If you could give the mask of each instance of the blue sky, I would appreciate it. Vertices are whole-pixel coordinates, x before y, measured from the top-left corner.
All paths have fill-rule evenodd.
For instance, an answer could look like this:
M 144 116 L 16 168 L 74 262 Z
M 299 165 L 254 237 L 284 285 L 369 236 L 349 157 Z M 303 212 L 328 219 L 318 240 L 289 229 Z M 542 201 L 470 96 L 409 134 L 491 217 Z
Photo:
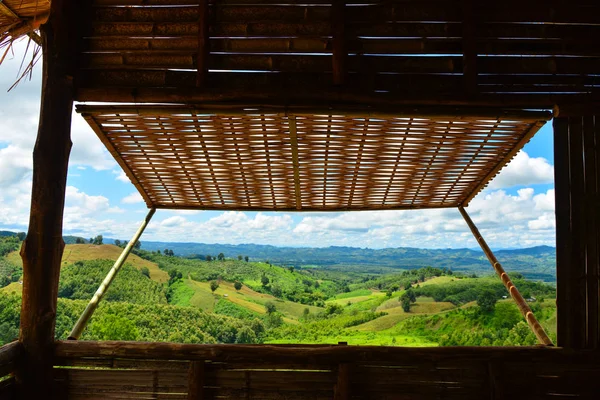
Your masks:
M 339 213 L 267 213 L 158 211 L 142 239 L 168 241 L 219 243 L 254 243 L 293 246 L 318 246 L 341 245 L 376 248 L 405 246 L 435 248 L 478 246 L 456 210 L 446 210 Z M 552 157 L 553 151 L 551 123 L 548 123 L 486 189 L 471 203 L 468 210 L 491 246 L 497 248 L 512 248 L 555 243 L 553 175 Z M 147 210 L 139 195 L 80 115 L 73 114 L 73 148 L 70 162 L 64 227 L 65 233 L 87 237 L 101 235 L 129 240 Z M 0 229 L 26 230 L 31 186 L 31 156 L 37 129 L 40 87 L 40 64 L 35 68 L 32 81 L 24 81 L 11 92 L 6 92 L 16 78 L 22 57 L 23 43 L 19 43 L 15 52 L 0 68 L 0 194 Z

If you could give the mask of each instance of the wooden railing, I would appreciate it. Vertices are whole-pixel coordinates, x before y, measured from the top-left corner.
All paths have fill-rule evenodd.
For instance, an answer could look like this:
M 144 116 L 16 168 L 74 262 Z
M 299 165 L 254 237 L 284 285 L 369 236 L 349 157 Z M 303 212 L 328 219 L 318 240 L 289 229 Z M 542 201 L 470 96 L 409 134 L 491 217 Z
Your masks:
M 14 399 L 16 394 L 15 391 L 14 372 L 15 372 L 23 350 L 21 343 L 17 342 L 12 342 L 0 348 L 0 400 L 5 400 Z
M 177 399 L 386 399 L 518 399 L 522 398 L 551 399 L 561 398 L 596 399 L 600 390 L 600 351 L 570 351 L 558 348 L 531 347 L 491 348 L 407 348 L 391 347 L 252 345 L 193 345 L 158 343 L 113 342 L 57 342 L 55 379 L 67 399 L 117 398 L 140 399 L 152 398 Z

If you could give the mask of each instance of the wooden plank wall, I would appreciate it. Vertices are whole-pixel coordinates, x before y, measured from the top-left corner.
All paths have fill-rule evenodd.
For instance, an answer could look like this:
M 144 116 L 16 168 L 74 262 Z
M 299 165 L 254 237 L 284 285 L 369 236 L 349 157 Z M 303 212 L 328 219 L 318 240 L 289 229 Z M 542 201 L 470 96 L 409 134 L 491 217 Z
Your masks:
M 600 114 L 581 116 L 562 116 L 554 120 L 555 172 L 557 251 L 557 290 L 558 344 L 565 347 L 578 348 L 598 348 L 600 341 L 599 310 L 599 280 L 600 260 L 599 256 L 600 222 Z
M 16 398 L 16 388 L 14 374 L 19 365 L 19 361 L 22 359 L 23 351 L 23 345 L 19 342 L 13 342 L 4 346 L 0 347 L 0 400 L 11 400 Z
M 527 102 L 529 97 L 543 95 L 547 98 L 586 96 L 599 91 L 600 53 L 594 41 L 600 34 L 600 3 L 589 0 L 560 1 L 512 0 L 485 3 L 467 0 L 340 1 L 322 0 L 303 2 L 292 0 L 230 0 L 220 1 L 178 0 L 93 0 L 83 51 L 78 84 L 78 100 L 98 100 L 123 101 L 112 89 L 146 89 L 136 93 L 143 102 L 150 88 L 193 89 L 202 80 L 202 87 L 195 91 L 208 96 L 212 89 L 217 99 L 259 96 L 267 90 L 277 91 L 283 96 L 320 95 L 329 90 L 339 94 L 341 85 L 353 92 L 374 96 L 407 98 L 417 96 L 431 100 L 433 96 L 479 96 L 484 99 L 500 96 L 516 96 Z M 173 97 L 183 92 L 171 91 Z
M 79 343 L 75 345 L 59 343 L 55 379 L 63 386 L 65 398 L 74 399 L 124 398 L 133 399 L 332 399 L 340 400 L 359 399 L 463 399 L 501 399 L 508 398 L 553 399 L 562 398 L 595 399 L 600 391 L 598 352 L 573 352 L 552 348 L 439 348 L 428 349 L 342 346 L 280 346 L 190 345 L 127 343 Z

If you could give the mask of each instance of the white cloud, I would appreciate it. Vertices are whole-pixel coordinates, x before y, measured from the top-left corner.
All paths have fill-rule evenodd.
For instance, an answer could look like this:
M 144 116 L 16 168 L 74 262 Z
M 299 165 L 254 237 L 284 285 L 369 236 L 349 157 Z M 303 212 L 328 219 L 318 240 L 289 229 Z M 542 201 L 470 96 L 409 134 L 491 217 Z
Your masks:
M 163 227 L 173 227 L 180 226 L 188 222 L 185 218 L 178 216 L 174 216 L 161 221 L 160 225 Z
M 132 204 L 143 203 L 144 201 L 142 197 L 139 193 L 140 192 L 134 192 L 129 195 L 125 197 L 121 200 L 122 203 L 127 204 Z
M 112 171 L 116 176 L 115 180 L 125 183 L 130 183 L 130 180 L 123 170 L 114 170 Z
M 524 151 L 520 151 L 510 163 L 506 167 L 502 169 L 499 175 L 491 181 L 488 187 L 492 189 L 510 188 L 516 186 L 527 186 L 537 184 L 548 184 L 553 183 L 554 177 L 554 167 L 544 158 L 540 157 L 532 158 Z

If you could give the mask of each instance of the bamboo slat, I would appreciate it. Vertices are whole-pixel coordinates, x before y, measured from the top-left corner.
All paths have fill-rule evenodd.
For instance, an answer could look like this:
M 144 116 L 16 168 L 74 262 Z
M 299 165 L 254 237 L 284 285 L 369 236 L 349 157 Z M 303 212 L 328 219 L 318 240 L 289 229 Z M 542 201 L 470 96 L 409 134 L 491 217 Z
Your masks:
M 351 110 L 322 113 L 317 110 L 300 109 L 293 113 L 285 109 L 246 111 L 242 108 L 144 107 L 109 107 L 83 106 L 78 108 L 137 186 L 149 205 L 161 208 L 242 209 L 251 210 L 344 210 L 449 207 L 467 203 L 529 139 L 548 116 L 542 113 L 481 112 L 481 116 L 471 116 L 455 111 L 435 114 L 435 110 L 375 111 L 367 115 Z

